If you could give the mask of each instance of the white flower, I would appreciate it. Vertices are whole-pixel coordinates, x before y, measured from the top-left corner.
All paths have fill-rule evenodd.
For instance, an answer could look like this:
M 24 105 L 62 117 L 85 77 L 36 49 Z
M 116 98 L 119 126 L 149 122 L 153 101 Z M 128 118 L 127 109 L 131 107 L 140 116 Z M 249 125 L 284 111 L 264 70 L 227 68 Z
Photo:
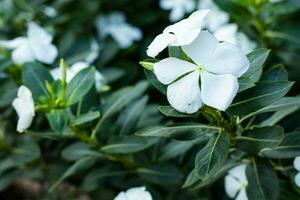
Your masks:
M 182 46 L 182 50 L 193 60 L 193 63 L 185 61 L 172 57 L 164 59 L 154 64 L 154 73 L 159 81 L 167 86 L 167 97 L 169 102 L 172 107 L 181 112 L 188 113 L 194 113 L 202 106 L 202 102 L 210 106 L 223 111 L 227 109 L 237 93 L 239 86 L 237 78 L 239 77 L 247 71 L 249 67 L 249 62 L 246 56 L 242 53 L 240 49 L 231 43 L 225 42 L 220 43 L 213 35 L 206 31 L 202 31 L 195 40 L 195 41 L 188 45 Z M 201 77 L 201 90 L 199 86 L 199 77 Z
M 74 64 L 69 68 L 67 69 L 66 78 L 66 82 L 69 83 L 75 76 L 78 72 L 90 66 L 90 64 L 86 62 L 78 62 Z M 100 90 L 105 83 L 105 79 L 102 74 L 98 71 L 96 71 L 95 76 L 95 85 L 97 90 Z M 60 68 L 55 68 L 50 71 L 51 74 L 55 80 L 61 79 L 61 73 Z
M 100 34 L 101 38 L 105 38 L 109 35 L 117 42 L 121 49 L 122 48 L 127 48 L 131 46 L 134 41 L 138 41 L 142 39 L 142 34 L 141 30 L 137 28 L 126 22 L 126 19 L 124 14 L 120 12 L 115 12 L 105 16 L 98 16 L 96 19 L 96 26 Z
M 58 14 L 57 10 L 53 7 L 49 6 L 46 6 L 44 9 L 44 13 L 49 17 L 53 18 L 57 16 Z
M 235 198 L 235 200 L 248 200 L 248 198 L 246 192 L 246 188 L 248 184 L 247 178 L 246 175 L 246 164 L 242 164 L 228 171 L 228 175 L 225 176 L 225 190 L 227 194 L 230 198 Z
M 38 25 L 32 22 L 28 26 L 27 37 L 19 37 L 9 41 L 0 41 L 0 46 L 2 46 L 9 49 L 13 49 L 12 54 L 12 59 L 14 63 L 18 64 L 22 64 L 26 62 L 34 61 L 36 60 L 44 63 L 49 64 L 53 63 L 57 56 L 58 52 L 57 48 L 52 44 L 51 44 L 53 37 Z
M 172 21 L 172 22 L 180 20 L 186 14 L 184 13 L 189 13 L 193 11 L 195 8 L 195 1 L 193 0 L 160 0 L 160 7 L 165 10 L 171 10 L 170 15 L 170 21 Z
M 18 95 L 16 99 L 12 102 L 12 105 L 16 111 L 19 118 L 17 126 L 17 131 L 19 132 L 23 132 L 30 126 L 35 115 L 34 104 L 31 91 L 25 86 L 20 86 L 18 90 Z
M 201 28 L 203 20 L 206 16 L 208 14 L 209 10 L 200 10 L 194 12 L 186 19 L 184 19 L 176 23 L 165 28 L 163 32 L 157 36 L 156 37 L 148 47 L 147 51 L 147 55 L 151 57 L 155 57 L 156 56 L 163 50 L 168 46 L 178 46 L 187 45 L 194 41 L 201 31 Z
M 218 40 L 223 41 L 229 42 L 238 46 L 246 54 L 252 51 L 256 46 L 256 44 L 247 37 L 248 36 L 241 32 L 238 32 L 238 28 L 237 24 L 227 24 L 220 27 L 216 30 L 215 29 L 214 35 Z
M 131 188 L 129 189 L 125 192 L 121 192 L 113 199 L 116 200 L 152 200 L 152 196 L 151 196 L 150 192 L 146 191 L 146 188 L 144 187 L 134 187 L 136 188 Z
M 229 22 L 229 14 L 221 10 L 213 1 L 214 0 L 200 0 L 199 3 L 199 9 L 210 9 L 210 12 L 208 16 L 204 19 L 203 23 L 203 27 L 204 27 L 213 32 L 218 28 L 223 25 Z
M 295 158 L 293 163 L 294 165 L 294 167 L 298 172 L 296 175 L 294 179 L 295 183 L 299 188 L 300 186 L 300 156 L 299 156 Z

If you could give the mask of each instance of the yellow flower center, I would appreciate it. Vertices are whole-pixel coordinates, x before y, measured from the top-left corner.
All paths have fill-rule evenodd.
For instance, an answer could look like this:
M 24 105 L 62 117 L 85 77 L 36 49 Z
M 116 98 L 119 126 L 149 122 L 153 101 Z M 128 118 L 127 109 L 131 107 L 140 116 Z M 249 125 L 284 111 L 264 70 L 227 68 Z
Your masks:
M 200 71 L 201 72 L 205 71 L 205 70 L 204 66 L 198 65 L 196 70 Z

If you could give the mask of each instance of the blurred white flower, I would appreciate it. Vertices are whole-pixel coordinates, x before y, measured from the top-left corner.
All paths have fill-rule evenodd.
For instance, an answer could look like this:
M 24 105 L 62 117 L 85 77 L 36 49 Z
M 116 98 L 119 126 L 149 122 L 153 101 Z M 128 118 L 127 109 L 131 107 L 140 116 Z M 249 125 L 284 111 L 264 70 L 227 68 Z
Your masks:
M 299 188 L 300 186 L 300 156 L 299 156 L 295 158 L 293 163 L 294 167 L 298 172 L 296 175 L 294 179 L 295 183 Z
M 248 198 L 246 192 L 246 188 L 248 184 L 247 178 L 246 175 L 246 164 L 242 164 L 228 171 L 228 175 L 225 176 L 225 190 L 227 194 L 230 198 L 235 198 L 235 200 L 248 200 Z
M 67 69 L 66 76 L 66 82 L 69 83 L 75 76 L 78 72 L 92 65 L 86 62 L 76 62 L 78 63 L 74 63 L 71 67 Z M 105 79 L 102 74 L 98 71 L 96 71 L 95 76 L 95 85 L 97 90 L 101 90 L 101 89 L 105 84 Z M 61 79 L 61 71 L 59 67 L 58 68 L 52 69 L 50 72 L 54 79 L 56 80 Z
M 203 22 L 203 20 L 206 16 L 208 14 L 209 10 L 201 10 L 193 12 L 187 19 L 184 19 L 176 23 L 165 28 L 163 32 L 157 36 L 156 37 L 148 47 L 147 51 L 147 55 L 151 57 L 155 57 L 156 56 L 163 50 L 167 47 L 170 46 L 178 46 L 187 45 L 194 41 L 195 39 L 201 31 L 201 27 Z
M 43 63 L 49 64 L 53 63 L 57 56 L 58 52 L 57 48 L 52 44 L 53 37 L 42 28 L 35 23 L 31 22 L 28 26 L 27 37 L 19 37 L 12 40 L 6 41 L 0 41 L 0 46 L 2 46 L 9 49 L 13 49 L 12 54 L 12 59 L 14 63 L 19 64 L 23 64 L 23 63 L 37 60 Z
M 44 13 L 49 17 L 53 18 L 57 16 L 57 14 L 58 14 L 56 9 L 50 6 L 46 6 L 44 9 Z
M 24 87 L 23 85 L 19 87 L 18 92 L 18 96 L 14 100 L 12 103 L 12 105 L 16 111 L 19 118 L 17 125 L 17 131 L 19 132 L 23 132 L 28 128 L 29 128 L 35 115 L 34 104 L 31 91 L 25 86 Z
M 171 10 L 170 15 L 170 21 L 174 22 L 179 20 L 183 18 L 186 13 L 188 13 L 192 12 L 195 8 L 195 1 L 193 0 L 160 0 L 160 7 L 165 10 Z
M 285 0 L 269 0 L 270 3 L 276 3 L 284 1 Z
M 115 200 L 152 200 L 152 196 L 151 196 L 150 192 L 146 191 L 146 188 L 144 187 L 134 187 L 136 188 L 131 188 L 124 192 L 123 191 L 118 194 L 114 199 Z
M 229 42 L 236 45 L 246 54 L 252 51 L 256 46 L 256 44 L 247 37 L 248 36 L 241 32 L 238 32 L 238 28 L 237 24 L 227 24 L 218 28 L 214 33 L 214 35 L 218 40 L 223 41 Z
M 99 55 L 100 49 L 101 49 L 100 46 L 96 40 L 92 40 L 91 43 L 91 51 L 87 56 L 85 60 L 88 63 L 92 63 L 96 60 Z
M 214 0 L 200 0 L 199 3 L 199 9 L 209 9 L 210 11 L 209 15 L 204 19 L 203 23 L 203 27 L 213 32 L 218 28 L 223 25 L 229 22 L 229 14 L 221 10 L 213 1 Z
M 193 63 L 185 61 L 172 57 L 164 59 L 154 64 L 154 73 L 159 81 L 167 86 L 167 97 L 171 106 L 177 110 L 184 113 L 194 113 L 202 106 L 202 102 L 210 106 L 223 111 L 227 109 L 236 95 L 239 87 L 238 78 L 248 70 L 249 66 L 249 62 L 246 56 L 242 53 L 240 49 L 231 43 L 225 42 L 220 43 L 213 35 L 206 31 L 202 31 L 194 41 L 188 45 L 182 46 L 182 49 L 189 58 L 193 59 Z M 201 90 L 199 86 L 199 77 L 201 77 Z
M 142 39 L 142 33 L 140 29 L 126 22 L 126 18 L 124 14 L 120 12 L 114 12 L 110 14 L 105 16 L 98 16 L 96 19 L 96 26 L 100 34 L 101 38 L 105 38 L 109 35 L 117 42 L 121 49 L 122 48 L 127 48 L 131 46 L 134 41 L 138 41 Z

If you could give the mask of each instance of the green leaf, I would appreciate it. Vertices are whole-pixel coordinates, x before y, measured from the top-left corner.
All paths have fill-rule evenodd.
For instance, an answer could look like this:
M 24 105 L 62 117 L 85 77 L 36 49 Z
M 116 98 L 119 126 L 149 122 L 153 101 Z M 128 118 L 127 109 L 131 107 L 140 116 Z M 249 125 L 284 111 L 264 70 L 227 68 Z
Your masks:
M 49 192 L 51 192 L 63 181 L 67 178 L 68 178 L 77 173 L 80 171 L 85 170 L 89 168 L 93 165 L 95 164 L 96 159 L 93 157 L 85 157 L 77 161 L 66 170 L 59 180 L 58 180 L 53 184 L 49 190 Z
M 167 86 L 162 84 L 163 83 L 160 83 L 152 71 L 146 70 L 144 70 L 144 72 L 148 81 L 157 89 L 162 93 L 166 95 L 167 91 Z
M 141 178 L 152 183 L 154 183 L 160 185 L 167 185 L 177 183 L 181 180 L 182 176 L 182 174 L 175 166 L 171 165 L 155 165 L 157 166 L 153 166 L 145 168 L 138 168 L 137 171 Z
M 276 65 L 266 71 L 263 75 L 261 79 L 261 81 L 287 81 L 288 79 L 288 73 L 287 71 L 282 64 L 278 64 L 280 65 Z
M 94 84 L 95 80 L 95 68 L 91 67 L 87 68 L 86 68 L 77 73 L 76 75 L 70 82 L 67 86 L 66 95 L 65 97 L 68 104 L 68 105 L 72 105 L 76 103 L 82 99 L 89 91 Z
M 117 124 L 117 130 L 118 128 L 119 135 L 127 135 L 133 131 L 137 124 L 139 119 L 142 114 L 142 112 L 141 111 L 145 109 L 146 104 L 148 100 L 148 97 L 146 96 L 143 97 L 138 99 L 133 102 L 129 105 L 127 107 L 120 115 L 116 124 Z
M 85 123 L 90 122 L 100 117 L 100 112 L 98 111 L 90 111 L 90 112 L 83 114 L 71 120 L 71 126 L 75 126 L 80 125 Z
M 219 131 L 220 129 L 219 127 L 204 125 L 184 125 L 180 126 L 162 127 L 155 127 L 144 130 L 139 131 L 135 133 L 136 135 L 146 137 L 162 137 L 171 138 L 179 140 L 192 140 L 196 138 L 201 137 L 208 135 L 210 135 Z
M 65 110 L 61 110 L 53 109 L 55 110 L 51 110 L 50 113 L 47 113 L 47 118 L 51 128 L 56 132 L 62 134 L 67 126 L 68 120 L 68 116 Z
M 199 116 L 200 112 L 198 112 L 194 114 L 188 114 L 182 113 L 178 111 L 176 111 L 173 107 L 169 106 L 159 106 L 159 108 L 158 108 L 160 112 L 164 114 L 165 116 L 169 117 L 186 118 L 197 118 L 195 117 Z
M 0 90 L 1 94 L 0 99 L 0 108 L 3 108 L 8 106 L 12 103 L 13 99 L 17 96 L 17 86 L 12 79 L 10 79 L 6 78 L 0 81 Z
M 106 145 L 102 147 L 101 148 L 100 150 L 107 153 L 114 154 L 125 154 L 132 153 L 144 150 L 146 148 L 149 146 L 146 140 L 143 138 L 135 136 L 123 136 L 125 137 L 121 137 L 115 138 L 112 140 Z
M 240 119 L 239 123 L 251 117 L 262 113 L 273 112 L 273 111 L 286 110 L 286 109 L 290 110 L 290 108 L 294 108 L 295 106 L 300 108 L 300 96 L 295 96 L 297 97 L 284 97 L 275 102 L 260 109 L 248 114 Z
M 281 142 L 283 138 L 283 128 L 279 126 L 270 126 L 272 127 L 252 128 L 254 129 L 244 131 L 241 136 L 237 136 L 236 139 L 237 147 L 242 150 L 250 154 L 257 154 L 261 149 L 266 148 L 271 148 L 279 145 Z
M 99 153 L 95 151 L 91 150 L 90 146 L 87 144 L 81 142 L 77 142 L 70 145 L 63 149 L 62 153 L 62 157 L 67 160 L 74 161 L 76 161 L 85 157 L 95 155 L 95 156 L 100 154 Z
M 214 134 L 204 148 L 199 151 L 196 157 L 195 162 L 195 169 L 198 176 L 202 179 L 206 179 L 210 177 L 220 170 L 223 165 L 227 159 L 229 152 L 230 143 L 230 139 L 228 133 L 224 132 L 220 132 L 215 134 Z
M 174 57 L 182 60 L 186 60 L 187 57 L 186 57 L 184 53 L 181 49 L 181 47 L 177 46 L 170 46 L 169 45 L 168 50 L 169 57 Z
M 254 87 L 255 85 L 251 79 L 246 77 L 240 77 L 238 80 L 239 84 L 239 88 L 238 92 L 241 92 L 250 88 Z
M 275 82 L 260 82 L 254 87 L 242 92 L 238 94 L 233 103 L 229 108 L 227 111 L 231 114 L 238 115 L 238 116 L 245 115 L 250 114 L 248 113 L 254 112 L 266 106 L 268 106 L 279 99 L 281 97 L 285 95 L 290 89 L 293 84 L 293 82 L 283 81 L 279 81 Z
M 248 78 L 253 81 L 253 83 L 257 82 L 260 78 L 262 74 L 263 69 L 263 65 L 268 57 L 270 50 L 268 49 L 262 48 L 258 48 L 260 49 L 257 49 L 248 54 L 247 56 L 250 62 L 250 66 L 248 70 L 242 77 L 244 77 Z
M 0 192 L 4 191 L 16 178 L 20 173 L 18 172 L 20 171 L 11 171 L 9 172 L 4 173 L 6 174 L 1 174 L 0 181 Z
M 267 160 L 260 159 L 254 160 L 253 158 L 251 167 L 248 165 L 246 169 L 246 174 L 248 182 L 248 186 L 246 188 L 247 195 L 249 199 L 250 200 L 276 200 L 278 199 L 279 191 L 279 186 L 278 179 L 276 173 L 273 168 Z
M 103 106 L 103 116 L 101 117 L 93 131 L 93 135 L 95 136 L 97 131 L 101 130 L 103 125 L 113 116 L 133 100 L 138 97 L 142 95 L 148 87 L 148 86 L 147 82 L 140 82 L 135 85 L 135 86 L 124 88 L 116 92 L 112 95 L 111 96 Z
M 294 158 L 300 155 L 300 131 L 296 131 L 284 135 L 284 138 L 281 144 L 278 146 L 271 148 L 265 148 L 260 151 L 259 155 L 261 156 L 270 158 L 275 159 L 289 159 Z
M 47 80 L 49 83 L 53 83 L 53 79 L 51 75 L 46 68 L 42 65 L 38 63 L 26 63 L 23 67 L 22 75 L 23 79 L 23 84 L 28 87 L 31 91 L 33 95 L 34 98 L 37 99 L 41 96 L 45 96 L 50 97 L 50 96 L 46 88 L 45 83 Z

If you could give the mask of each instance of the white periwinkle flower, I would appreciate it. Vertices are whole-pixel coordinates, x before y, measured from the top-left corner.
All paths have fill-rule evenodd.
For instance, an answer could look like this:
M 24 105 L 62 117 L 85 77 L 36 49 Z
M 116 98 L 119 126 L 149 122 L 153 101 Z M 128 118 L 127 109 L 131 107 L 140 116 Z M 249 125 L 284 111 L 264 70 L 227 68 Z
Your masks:
M 131 188 L 124 192 L 120 192 L 114 199 L 115 200 L 152 200 L 152 196 L 151 196 L 150 192 L 146 191 L 146 188 L 144 187 L 134 187 L 136 188 Z
M 299 188 L 300 186 L 300 156 L 299 156 L 295 158 L 293 163 L 294 165 L 294 167 L 298 172 L 296 175 L 294 179 L 295 183 Z
M 218 40 L 223 41 L 229 42 L 238 46 L 246 54 L 252 51 L 256 46 L 256 44 L 247 37 L 248 36 L 241 32 L 238 32 L 238 28 L 237 24 L 227 24 L 220 27 L 216 30 L 215 29 L 214 35 Z
M 96 26 L 100 34 L 101 38 L 105 38 L 109 35 L 117 42 L 121 49 L 122 48 L 127 48 L 131 46 L 134 41 L 140 41 L 142 37 L 142 33 L 140 29 L 126 22 L 126 18 L 124 14 L 120 12 L 115 12 L 105 16 L 98 16 L 96 19 Z
M 246 192 L 246 188 L 248 184 L 247 178 L 246 175 L 246 164 L 242 164 L 228 171 L 228 175 L 225 176 L 225 190 L 227 194 L 230 198 L 235 198 L 235 200 L 248 200 L 248 198 Z
M 31 22 L 28 26 L 27 37 L 19 37 L 9 41 L 0 41 L 0 46 L 2 46 L 9 49 L 13 49 L 12 54 L 12 59 L 14 63 L 19 64 L 23 64 L 23 63 L 37 60 L 43 63 L 49 64 L 53 63 L 57 56 L 58 52 L 57 48 L 52 44 L 53 37 L 42 28 L 35 23 Z
M 78 72 L 90 66 L 90 64 L 86 62 L 76 62 L 78 63 L 74 63 L 71 67 L 67 69 L 66 78 L 66 82 L 69 83 L 75 76 Z M 95 85 L 97 90 L 100 90 L 105 83 L 106 82 L 105 79 L 102 74 L 98 71 L 96 71 L 95 76 Z M 60 68 L 55 68 L 50 71 L 51 74 L 55 80 L 61 79 L 61 72 Z
M 175 21 L 181 20 L 183 16 L 184 18 L 185 13 L 189 13 L 193 11 L 195 8 L 195 1 L 193 0 L 160 0 L 160 7 L 165 10 L 171 10 L 170 15 L 170 21 L 174 22 Z
M 199 10 L 194 12 L 186 19 L 184 19 L 172 25 L 166 27 L 163 32 L 157 36 L 156 37 L 148 47 L 147 51 L 147 55 L 151 57 L 155 57 L 156 56 L 163 50 L 168 46 L 178 46 L 187 45 L 194 41 L 201 31 L 201 28 L 203 20 L 206 16 L 208 14 L 209 10 Z
M 167 86 L 167 97 L 171 106 L 177 110 L 184 113 L 195 113 L 202 105 L 204 103 L 210 106 L 223 111 L 227 109 L 237 93 L 239 87 L 238 78 L 248 70 L 249 66 L 249 62 L 246 56 L 242 53 L 240 49 L 231 43 L 225 42 L 220 43 L 213 35 L 206 31 L 202 31 L 195 40 L 195 41 L 188 45 L 182 46 L 182 49 L 189 58 L 193 59 L 193 63 L 185 61 L 172 57 L 164 59 L 154 64 L 154 73 L 159 81 Z M 201 77 L 201 90 L 199 86 L 199 77 Z
M 16 111 L 19 118 L 17 126 L 17 131 L 19 132 L 23 132 L 28 128 L 29 128 L 35 115 L 34 104 L 31 91 L 25 86 L 20 86 L 18 90 L 18 95 L 16 99 L 12 102 L 12 105 Z

